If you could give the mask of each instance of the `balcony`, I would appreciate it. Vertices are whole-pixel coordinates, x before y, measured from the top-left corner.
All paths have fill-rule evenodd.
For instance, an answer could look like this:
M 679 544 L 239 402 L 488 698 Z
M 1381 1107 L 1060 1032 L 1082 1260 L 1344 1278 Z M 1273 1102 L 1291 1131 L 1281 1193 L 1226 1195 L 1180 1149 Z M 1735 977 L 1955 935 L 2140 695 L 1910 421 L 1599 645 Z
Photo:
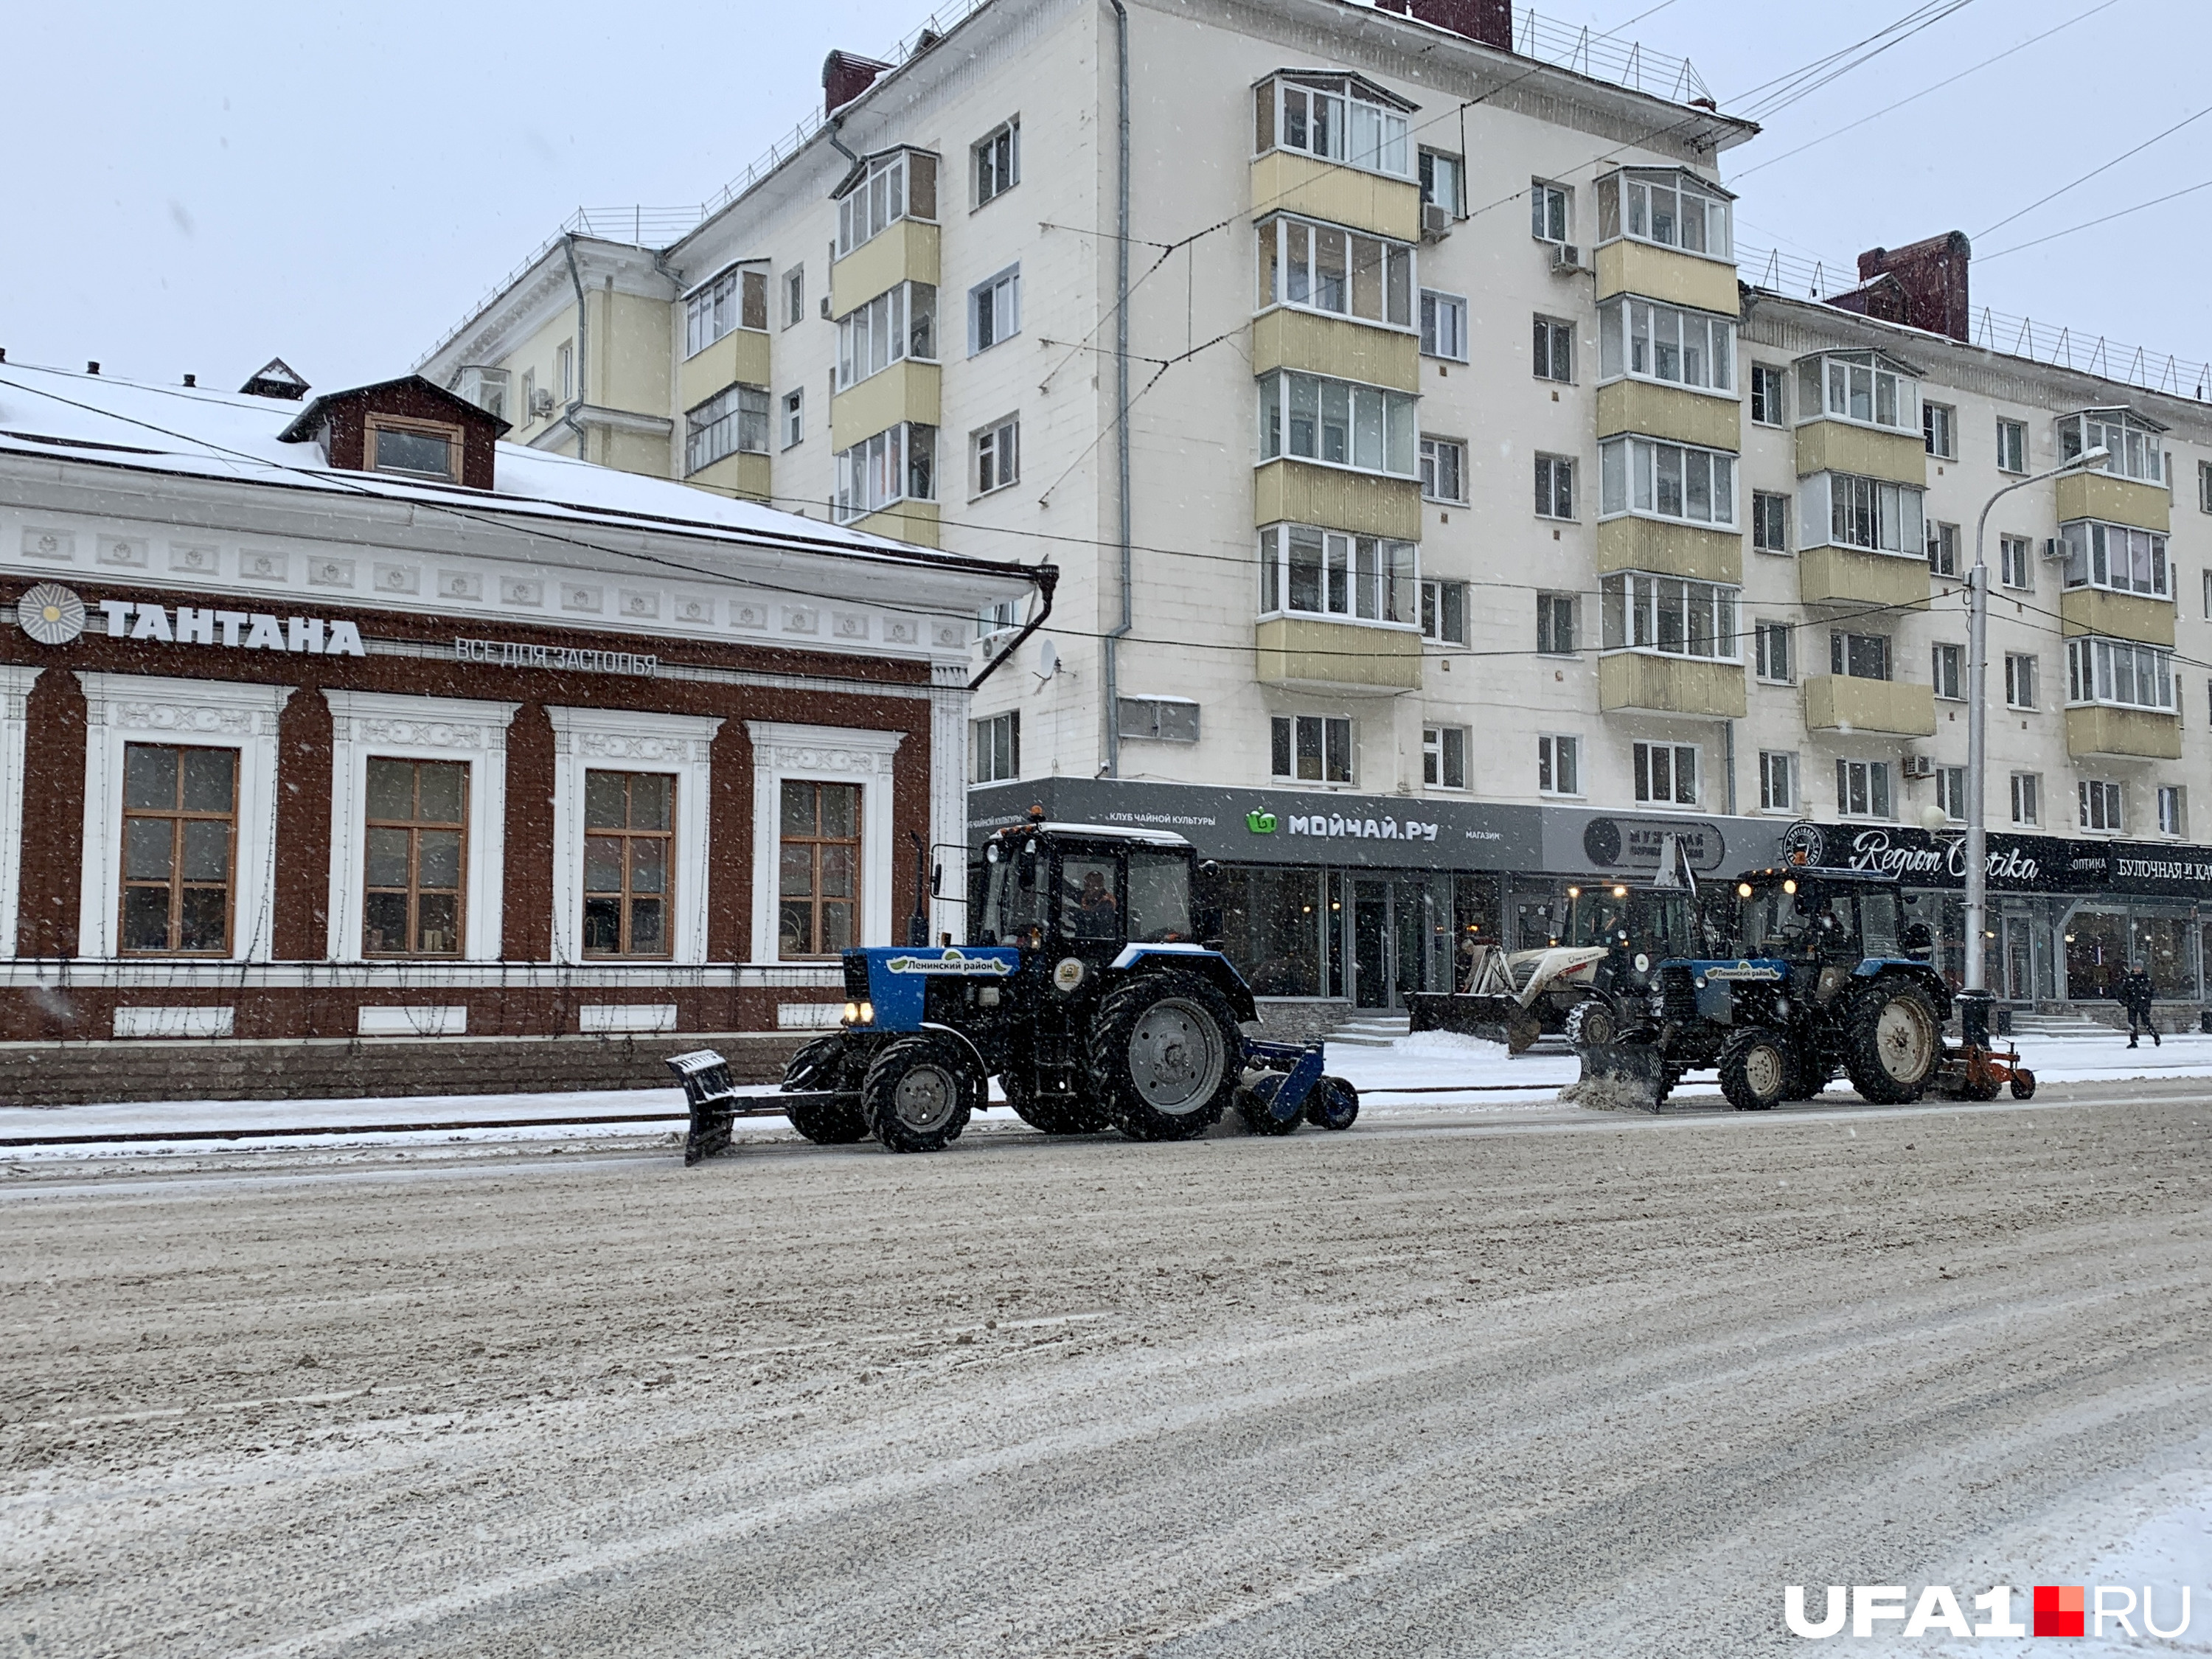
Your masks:
M 1279 306 L 1260 315 L 1254 323 L 1252 365 L 1255 377 L 1279 367 L 1417 394 L 1420 392 L 1419 342 L 1416 335 Z
M 1255 678 L 1262 683 L 1286 688 L 1370 695 L 1390 695 L 1419 690 L 1423 684 L 1423 646 L 1419 635 L 1411 629 L 1357 624 L 1320 618 L 1275 617 L 1257 623 Z
M 2166 487 L 2096 472 L 2081 472 L 2057 479 L 2055 490 L 2057 520 L 2063 525 L 2076 520 L 2094 519 L 2163 532 L 2170 531 L 2171 496 Z
M 1597 434 L 1601 439 L 1623 433 L 1631 433 L 1737 453 L 1741 449 L 1741 406 L 1735 399 L 1638 380 L 1623 379 L 1601 386 L 1597 391 Z
M 1620 516 L 1601 521 L 1596 529 L 1596 568 L 1601 574 L 1627 569 L 1741 586 L 1743 580 L 1743 538 L 1739 533 L 1633 516 Z
M 2067 708 L 2065 718 L 2069 754 L 2076 757 L 2112 757 L 2165 760 L 2178 760 L 2182 753 L 2179 720 L 2177 715 L 2146 710 L 2093 705 Z
M 1282 211 L 1300 215 L 1412 243 L 1419 241 L 1422 234 L 1420 191 L 1417 184 L 1285 149 L 1273 149 L 1251 162 L 1251 200 L 1255 216 Z M 1731 282 L 1730 308 L 1736 305 Z
M 852 522 L 846 528 L 932 548 L 940 547 L 940 505 L 933 501 L 904 500 Z
M 1607 713 L 1628 712 L 1741 719 L 1747 712 L 1745 674 L 1741 665 L 1626 651 L 1601 656 L 1598 665 L 1601 711 Z
M 1851 548 L 1825 546 L 1806 550 L 1797 556 L 1802 602 L 1813 605 L 1925 607 L 1930 596 L 1930 574 L 1924 558 L 1905 555 L 1875 553 Z
M 1931 737 L 1936 731 L 1933 685 L 1835 675 L 1808 678 L 1804 684 L 1805 723 L 1808 728 L 1855 733 L 1874 733 L 1911 737 Z
M 1923 489 L 1926 486 L 1927 459 L 1923 438 L 1918 434 L 1882 430 L 1832 420 L 1820 419 L 1808 422 L 1796 428 L 1796 469 L 1800 478 L 1826 471 L 1847 473 Z
M 2172 601 L 2119 593 L 2087 586 L 2066 590 L 2059 599 L 2063 634 L 2069 635 L 2089 634 L 2172 647 L 2176 645 L 2176 606 Z
M 1623 238 L 1598 246 L 1595 251 L 1596 296 L 1600 301 L 1624 293 L 1733 317 L 1741 313 L 1736 270 L 1732 264 L 1652 244 Z
M 771 384 L 769 335 L 763 331 L 738 328 L 682 362 L 678 368 L 678 407 L 688 410 L 736 383 L 764 387 Z
M 723 494 L 766 503 L 771 501 L 771 464 L 769 455 L 740 452 L 726 457 L 684 478 L 685 483 Z
M 831 406 L 832 448 L 842 451 L 901 422 L 911 422 L 933 426 L 940 424 L 942 369 L 939 364 L 903 359 L 834 397 Z
M 1383 477 L 1288 459 L 1279 459 L 1261 465 L 1255 471 L 1255 526 L 1291 522 L 1408 541 L 1419 540 L 1424 527 L 1419 481 Z
M 831 315 L 839 319 L 901 282 L 908 280 L 936 285 L 940 282 L 940 228 L 936 223 L 914 219 L 898 220 L 832 265 L 830 275 Z

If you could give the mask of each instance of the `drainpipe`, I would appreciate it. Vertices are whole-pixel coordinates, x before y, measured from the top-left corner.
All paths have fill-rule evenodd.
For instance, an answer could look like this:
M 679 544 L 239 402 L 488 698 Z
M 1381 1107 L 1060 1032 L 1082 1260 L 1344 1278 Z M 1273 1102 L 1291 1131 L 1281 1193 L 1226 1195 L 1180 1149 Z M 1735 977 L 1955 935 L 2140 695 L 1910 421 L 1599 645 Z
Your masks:
M 586 433 L 576 418 L 576 411 L 586 403 L 586 378 L 588 358 L 587 299 L 574 252 L 574 234 L 571 232 L 563 234 L 564 253 L 578 303 L 575 362 L 576 374 L 575 396 L 562 414 L 562 422 L 576 434 L 579 444 L 578 459 L 588 461 Z
M 842 141 L 841 134 L 843 118 L 841 114 L 829 118 L 823 131 L 832 147 L 854 166 L 858 166 L 863 159 Z
M 1109 0 L 1115 14 L 1117 48 L 1118 160 L 1115 356 L 1119 541 L 1120 621 L 1103 639 L 1105 751 L 1104 776 L 1119 777 L 1118 689 L 1118 642 L 1133 631 L 1131 447 L 1129 429 L 1129 325 L 1130 141 L 1128 18 L 1123 0 Z
M 1737 793 L 1735 753 L 1735 722 L 1732 720 L 1723 720 L 1726 809 L 1728 815 L 1732 817 L 1737 814 Z

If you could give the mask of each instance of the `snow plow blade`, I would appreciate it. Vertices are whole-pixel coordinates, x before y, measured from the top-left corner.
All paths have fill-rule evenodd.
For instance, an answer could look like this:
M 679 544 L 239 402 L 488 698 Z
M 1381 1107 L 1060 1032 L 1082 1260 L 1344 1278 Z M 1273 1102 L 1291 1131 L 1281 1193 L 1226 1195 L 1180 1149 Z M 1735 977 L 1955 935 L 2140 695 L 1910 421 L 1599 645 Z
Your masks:
M 1408 996 L 1409 1028 L 1412 1031 L 1445 1030 L 1504 1043 L 1516 1055 L 1532 1045 L 1542 1035 L 1539 1019 L 1510 995 L 1423 993 Z
M 1577 1082 L 1562 1094 L 1561 1098 L 1579 1103 L 1613 1109 L 1632 1109 L 1659 1112 L 1663 1097 L 1664 1070 L 1660 1047 L 1647 1042 L 1577 1045 L 1581 1070 Z

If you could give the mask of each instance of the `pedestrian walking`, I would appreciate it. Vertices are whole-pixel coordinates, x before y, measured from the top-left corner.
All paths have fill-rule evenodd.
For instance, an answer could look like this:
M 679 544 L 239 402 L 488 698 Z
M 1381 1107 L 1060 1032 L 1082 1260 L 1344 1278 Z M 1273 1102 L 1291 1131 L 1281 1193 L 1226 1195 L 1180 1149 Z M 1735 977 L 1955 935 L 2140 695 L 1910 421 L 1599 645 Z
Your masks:
M 2152 1018 L 2152 1006 L 2155 994 L 2152 981 L 2139 965 L 2131 966 L 2119 981 L 2115 992 L 2129 1017 L 2130 1048 L 2137 1048 L 2140 1030 L 2148 1030 L 2155 1046 L 2162 1046 L 2162 1041 Z

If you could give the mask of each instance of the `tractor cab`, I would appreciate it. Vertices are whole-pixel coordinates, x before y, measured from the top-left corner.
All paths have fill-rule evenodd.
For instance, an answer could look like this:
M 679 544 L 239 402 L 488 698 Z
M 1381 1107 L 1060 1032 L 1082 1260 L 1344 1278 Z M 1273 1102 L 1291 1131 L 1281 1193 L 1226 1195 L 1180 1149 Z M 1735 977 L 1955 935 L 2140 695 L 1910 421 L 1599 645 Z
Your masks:
M 986 842 L 970 908 L 969 944 L 1074 957 L 1093 968 L 1112 961 L 1131 945 L 1194 945 L 1197 935 L 1194 902 L 1194 852 L 1186 840 L 1170 833 L 1038 821 L 1003 830 Z
M 1890 963 L 1925 962 L 1933 945 L 1929 925 L 1907 915 L 1912 896 L 1901 891 L 1893 878 L 1863 872 L 1790 867 L 1747 871 L 1734 885 L 1735 911 L 1731 918 L 1723 908 L 1718 920 L 1729 925 L 1723 955 L 1803 964 L 1840 965 L 1853 973 Z

